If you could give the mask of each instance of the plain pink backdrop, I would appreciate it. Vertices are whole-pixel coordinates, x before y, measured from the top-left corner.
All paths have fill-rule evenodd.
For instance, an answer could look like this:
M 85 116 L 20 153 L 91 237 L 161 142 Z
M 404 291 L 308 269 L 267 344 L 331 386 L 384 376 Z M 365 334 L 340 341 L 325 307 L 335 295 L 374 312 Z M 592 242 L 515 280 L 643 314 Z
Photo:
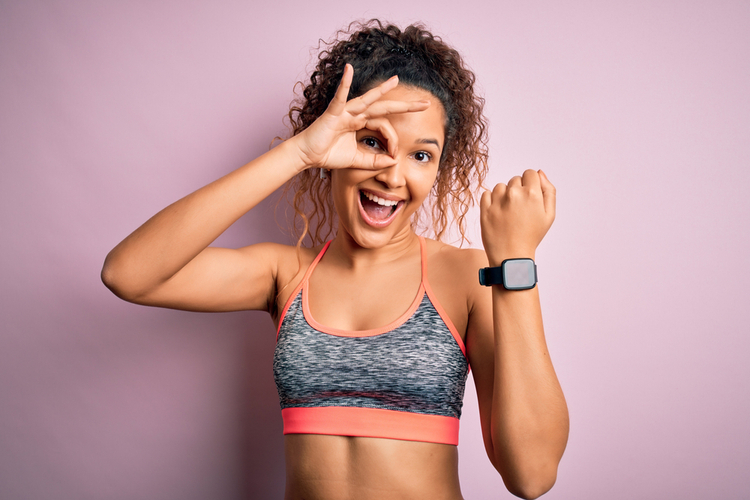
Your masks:
M 0 497 L 4 499 L 200 499 L 281 498 L 284 480 L 281 422 L 271 369 L 274 334 L 270 319 L 263 313 L 201 314 L 138 307 L 118 300 L 98 280 L 103 257 L 117 242 L 165 205 L 266 151 L 274 136 L 286 134 L 283 120 L 295 85 L 311 68 L 311 48 L 353 20 L 379 17 L 402 23 L 421 19 L 462 52 L 477 75 L 491 125 L 491 185 L 531 168 L 543 168 L 558 188 L 558 218 L 537 254 L 548 343 L 570 406 L 572 434 L 551 499 L 750 498 L 750 390 L 748 281 L 750 277 L 750 3 L 743 1 L 525 1 L 278 1 L 105 2 L 93 1 L 0 2 L 0 315 Z M 461 430 L 460 475 L 466 499 L 510 498 L 482 450 L 473 384 L 469 384 Z M 272 199 L 239 221 L 218 243 L 237 246 L 268 240 L 289 241 L 275 224 Z M 473 245 L 480 245 L 474 212 Z

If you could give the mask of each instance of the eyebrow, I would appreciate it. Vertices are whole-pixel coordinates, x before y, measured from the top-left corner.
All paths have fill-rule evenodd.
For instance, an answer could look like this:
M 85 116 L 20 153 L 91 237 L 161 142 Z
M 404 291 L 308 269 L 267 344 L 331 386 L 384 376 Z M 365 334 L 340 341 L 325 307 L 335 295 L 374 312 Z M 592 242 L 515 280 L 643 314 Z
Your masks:
M 418 144 L 431 144 L 435 145 L 438 149 L 440 149 L 440 145 L 438 141 L 435 139 L 419 139 L 415 142 Z

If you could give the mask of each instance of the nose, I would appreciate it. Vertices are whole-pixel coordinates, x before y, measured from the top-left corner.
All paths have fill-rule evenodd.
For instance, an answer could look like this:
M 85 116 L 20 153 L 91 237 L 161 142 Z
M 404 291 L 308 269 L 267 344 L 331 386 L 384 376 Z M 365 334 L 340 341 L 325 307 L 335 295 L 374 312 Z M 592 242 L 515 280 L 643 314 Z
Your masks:
M 399 160 L 393 165 L 381 170 L 376 174 L 375 179 L 383 184 L 390 189 L 398 188 L 405 185 L 405 167 L 403 164 L 403 160 Z

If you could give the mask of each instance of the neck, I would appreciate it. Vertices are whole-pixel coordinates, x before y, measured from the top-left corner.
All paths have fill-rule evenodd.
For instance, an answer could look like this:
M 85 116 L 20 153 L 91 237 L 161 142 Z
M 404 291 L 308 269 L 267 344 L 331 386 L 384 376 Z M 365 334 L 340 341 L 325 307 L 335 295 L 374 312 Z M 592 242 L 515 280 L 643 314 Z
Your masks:
M 331 243 L 327 252 L 343 266 L 350 269 L 368 268 L 393 262 L 401 259 L 405 256 L 410 255 L 420 246 L 419 237 L 409 228 L 397 234 L 387 243 L 381 247 L 371 248 L 363 247 L 344 229 L 340 227 L 336 236 Z

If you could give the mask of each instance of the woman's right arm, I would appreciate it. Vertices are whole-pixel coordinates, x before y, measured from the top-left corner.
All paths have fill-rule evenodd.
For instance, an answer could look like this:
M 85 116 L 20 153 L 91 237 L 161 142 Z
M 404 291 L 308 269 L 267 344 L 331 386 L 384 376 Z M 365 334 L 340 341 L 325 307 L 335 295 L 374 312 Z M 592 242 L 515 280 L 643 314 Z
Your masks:
M 390 166 L 394 161 L 391 156 L 397 147 L 395 133 L 387 119 L 388 114 L 425 110 L 430 102 L 377 101 L 399 83 L 395 77 L 377 86 L 360 97 L 346 101 L 354 70 L 348 64 L 337 92 L 325 113 L 306 129 L 255 160 L 174 203 L 155 215 L 116 246 L 107 256 L 102 271 L 102 280 L 118 297 L 140 304 L 200 311 L 224 311 L 249 309 L 268 310 L 275 295 L 279 255 L 288 247 L 267 243 L 236 249 L 207 247 L 234 222 L 302 170 L 313 167 L 378 169 Z M 356 132 L 365 127 L 380 131 L 388 142 L 389 154 L 373 154 L 357 147 Z
M 239 249 L 207 248 L 211 243 L 234 222 L 307 166 L 301 157 L 294 138 L 281 144 L 253 161 L 172 204 L 155 215 L 116 246 L 107 256 L 102 271 L 102 280 L 119 298 L 140 304 L 203 311 L 212 310 L 267 309 L 269 296 L 273 296 L 278 249 L 268 243 Z

